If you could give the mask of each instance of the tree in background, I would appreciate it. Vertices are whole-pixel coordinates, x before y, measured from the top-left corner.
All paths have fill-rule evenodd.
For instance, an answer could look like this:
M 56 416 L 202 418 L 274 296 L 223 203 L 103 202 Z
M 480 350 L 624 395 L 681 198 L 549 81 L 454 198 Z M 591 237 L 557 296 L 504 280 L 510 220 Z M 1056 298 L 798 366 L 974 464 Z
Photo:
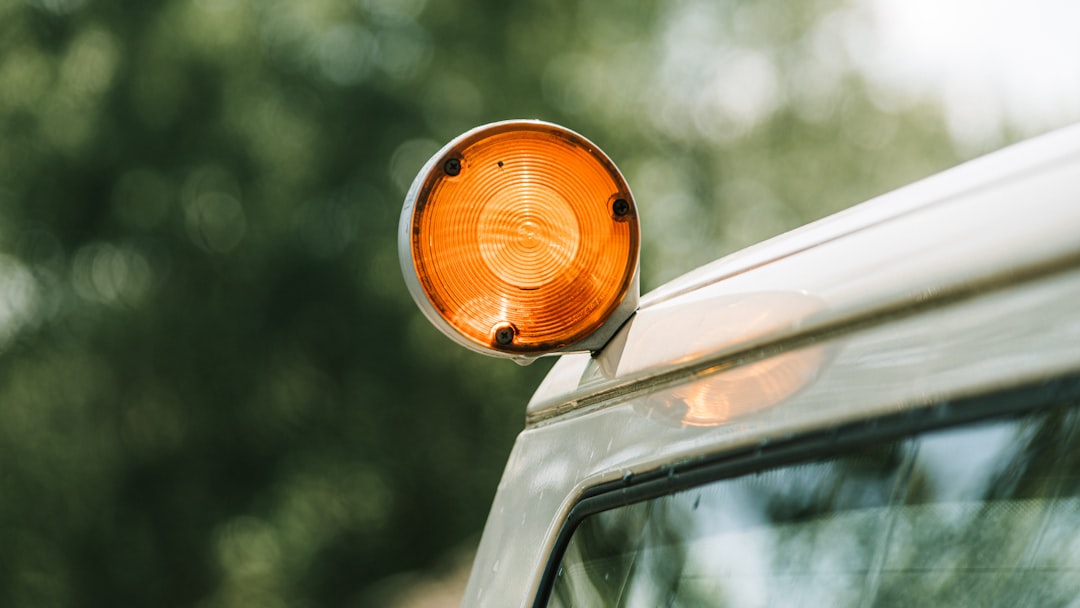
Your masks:
M 559 1 L 287 0 L 0 0 L 0 606 L 369 606 L 385 601 L 383 581 L 397 573 L 431 568 L 448 552 L 475 542 L 530 393 L 549 364 L 521 368 L 457 349 L 414 310 L 399 274 L 395 238 L 401 200 L 417 169 L 441 144 L 474 125 L 507 118 L 536 117 L 565 124 L 599 143 L 623 168 L 642 208 L 645 289 L 716 257 L 953 164 L 957 157 L 936 107 L 915 103 L 892 106 L 862 78 L 844 32 L 858 27 L 858 13 L 840 1 L 580 3 Z

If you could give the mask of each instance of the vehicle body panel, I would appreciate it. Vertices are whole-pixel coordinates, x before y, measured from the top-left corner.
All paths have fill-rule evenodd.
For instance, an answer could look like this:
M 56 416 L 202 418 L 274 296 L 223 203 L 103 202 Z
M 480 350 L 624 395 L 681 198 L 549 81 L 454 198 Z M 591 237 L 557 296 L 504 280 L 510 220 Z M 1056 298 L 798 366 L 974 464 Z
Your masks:
M 492 508 L 463 602 L 467 606 L 531 605 L 556 538 L 571 508 L 589 488 L 690 460 L 711 457 L 858 420 L 942 404 L 958 398 L 1060 377 L 1080 371 L 1080 129 L 1074 128 L 999 153 L 714 263 L 644 297 L 642 308 L 598 356 L 568 355 L 559 360 L 528 406 L 528 425 L 515 444 Z M 687 389 L 711 394 L 703 408 L 691 408 Z

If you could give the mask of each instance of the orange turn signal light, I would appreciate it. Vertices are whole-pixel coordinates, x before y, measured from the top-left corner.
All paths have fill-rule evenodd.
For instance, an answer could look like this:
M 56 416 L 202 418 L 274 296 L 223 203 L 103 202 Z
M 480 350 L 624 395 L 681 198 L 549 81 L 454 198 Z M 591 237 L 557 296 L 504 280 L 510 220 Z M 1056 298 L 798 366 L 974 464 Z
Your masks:
M 480 127 L 455 138 L 426 163 L 407 193 L 399 229 L 399 257 L 410 292 L 425 315 L 448 336 L 467 347 L 489 355 L 525 359 L 556 352 L 599 350 L 638 306 L 639 222 L 633 197 L 621 173 L 603 152 L 581 135 L 557 125 L 538 121 L 505 121 Z

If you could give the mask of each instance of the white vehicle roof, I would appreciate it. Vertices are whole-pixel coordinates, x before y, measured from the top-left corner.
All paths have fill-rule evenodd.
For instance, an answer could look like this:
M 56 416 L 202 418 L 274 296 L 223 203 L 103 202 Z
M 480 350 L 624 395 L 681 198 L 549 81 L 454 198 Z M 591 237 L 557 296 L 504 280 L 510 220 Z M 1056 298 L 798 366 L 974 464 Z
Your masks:
M 600 353 L 561 356 L 528 405 L 526 429 L 519 436 L 496 495 L 463 602 L 467 606 L 532 605 L 554 542 L 571 508 L 589 488 L 637 475 L 654 474 L 675 463 L 762 445 L 801 433 L 945 403 L 958 398 L 1058 377 L 1080 370 L 1080 203 L 1080 126 L 1046 135 L 961 166 L 706 265 L 644 296 L 641 308 Z

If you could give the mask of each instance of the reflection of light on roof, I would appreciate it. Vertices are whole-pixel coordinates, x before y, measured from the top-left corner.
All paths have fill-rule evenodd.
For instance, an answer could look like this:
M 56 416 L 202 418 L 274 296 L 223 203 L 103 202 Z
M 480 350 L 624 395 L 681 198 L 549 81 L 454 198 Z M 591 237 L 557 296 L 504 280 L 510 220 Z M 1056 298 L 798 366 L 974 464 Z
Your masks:
M 683 425 L 698 426 L 713 426 L 727 423 L 757 411 L 778 405 L 814 381 L 827 355 L 821 347 L 789 352 L 718 373 L 649 397 L 645 403 L 650 415 L 668 419 L 678 419 Z
M 865 33 L 848 32 L 856 38 L 852 56 L 866 76 L 879 85 L 942 103 L 952 136 L 960 145 L 980 149 L 994 146 L 1004 129 L 1016 130 L 1023 134 L 1032 134 L 1080 120 L 1080 37 L 1075 34 L 1075 24 L 1080 22 L 1080 5 L 1070 0 L 1041 0 L 1031 3 L 1013 3 L 1000 0 L 863 0 L 862 8 L 870 18 L 871 27 Z

